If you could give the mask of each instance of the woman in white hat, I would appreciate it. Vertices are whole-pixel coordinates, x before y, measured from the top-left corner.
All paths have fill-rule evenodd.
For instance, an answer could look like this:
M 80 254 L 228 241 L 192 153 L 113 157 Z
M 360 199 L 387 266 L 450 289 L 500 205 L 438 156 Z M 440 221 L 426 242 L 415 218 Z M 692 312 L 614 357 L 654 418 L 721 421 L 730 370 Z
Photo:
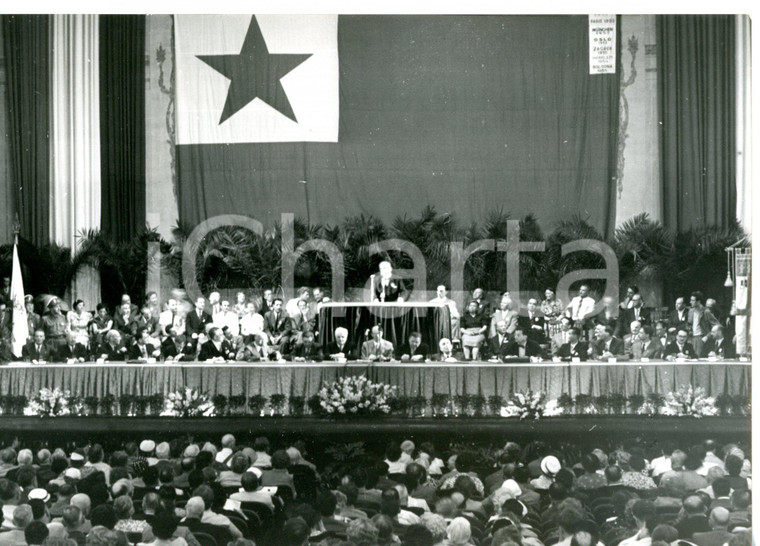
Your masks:
M 554 479 L 556 475 L 561 469 L 561 462 L 554 456 L 550 455 L 543 458 L 540 465 L 542 475 L 535 479 L 531 480 L 531 485 L 537 490 L 548 490 L 552 483 L 554 483 Z

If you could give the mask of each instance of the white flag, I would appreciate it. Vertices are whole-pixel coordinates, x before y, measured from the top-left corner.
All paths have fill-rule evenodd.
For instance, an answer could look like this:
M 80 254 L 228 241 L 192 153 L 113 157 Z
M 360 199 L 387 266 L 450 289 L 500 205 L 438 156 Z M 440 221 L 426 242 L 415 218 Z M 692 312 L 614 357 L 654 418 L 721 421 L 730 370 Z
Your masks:
M 27 341 L 29 334 L 23 282 L 16 244 L 14 244 L 13 251 L 12 276 L 10 296 L 13 307 L 12 318 L 13 323 L 12 332 L 12 349 L 15 356 L 20 358 L 23 347 Z

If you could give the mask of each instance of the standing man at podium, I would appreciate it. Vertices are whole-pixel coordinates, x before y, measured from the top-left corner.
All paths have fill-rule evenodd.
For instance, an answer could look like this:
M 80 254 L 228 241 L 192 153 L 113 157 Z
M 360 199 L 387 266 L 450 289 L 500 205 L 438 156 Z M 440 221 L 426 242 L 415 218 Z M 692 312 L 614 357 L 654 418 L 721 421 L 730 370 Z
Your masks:
M 406 288 L 402 279 L 397 276 L 393 275 L 392 267 L 389 261 L 382 261 L 379 265 L 379 278 L 374 278 L 374 288 L 373 301 L 378 302 L 397 302 L 402 303 L 408 298 L 409 292 Z

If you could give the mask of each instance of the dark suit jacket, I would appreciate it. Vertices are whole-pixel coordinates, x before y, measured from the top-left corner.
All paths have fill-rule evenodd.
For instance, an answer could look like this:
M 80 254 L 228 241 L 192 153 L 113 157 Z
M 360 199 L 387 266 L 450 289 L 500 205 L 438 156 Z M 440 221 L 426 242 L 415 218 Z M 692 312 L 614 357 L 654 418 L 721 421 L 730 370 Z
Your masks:
M 219 350 L 214 344 L 213 341 L 208 341 L 202 345 L 198 358 L 199 361 L 203 361 L 220 357 L 226 360 L 234 360 L 235 356 L 234 352 L 230 344 L 227 340 L 222 340 Z
M 380 301 L 391 302 L 396 302 L 400 296 L 406 301 L 408 298 L 409 293 L 402 279 L 394 275 L 390 277 L 388 286 L 385 289 L 385 296 L 382 298 L 383 289 L 380 276 L 378 274 L 375 279 L 375 283 L 374 298 Z
M 306 347 L 306 345 L 300 343 L 295 345 L 291 354 L 291 358 L 299 357 L 304 358 L 308 361 L 313 361 L 318 362 L 322 361 L 323 357 L 322 353 L 319 347 L 316 343 L 312 343 L 310 347 Z
M 691 541 L 695 543 L 699 546 L 721 546 L 729 542 L 735 535 L 727 531 L 718 530 L 699 533 L 693 533 Z
M 55 359 L 55 355 L 52 349 L 46 341 L 42 343 L 40 351 L 38 351 L 33 340 L 25 344 L 22 349 L 22 358 L 28 362 L 33 360 L 42 361 L 49 361 Z
M 110 361 L 125 361 L 127 356 L 127 351 L 121 351 L 125 348 L 121 345 L 117 346 L 115 349 L 111 347 L 111 345 L 106 342 L 100 345 L 94 355 L 95 359 L 97 359 L 106 354 L 105 360 Z
M 161 332 L 157 317 L 153 317 L 146 319 L 140 314 L 135 320 L 137 328 L 144 328 L 148 331 L 149 336 L 156 337 L 160 336 Z
M 236 356 L 236 361 L 256 362 L 269 359 L 266 353 L 266 349 L 262 346 L 262 350 L 264 354 L 260 354 L 259 347 L 253 343 L 249 343 L 244 345 L 238 349 Z
M 171 337 L 167 337 L 161 344 L 161 350 L 163 358 L 170 358 L 168 357 L 176 358 L 179 353 L 182 352 L 183 356 L 181 360 L 194 360 L 195 351 L 191 343 L 187 342 L 184 338 L 184 336 L 180 336 L 177 340 L 179 347 Z
M 341 352 L 345 354 L 346 360 L 356 360 L 358 357 L 358 352 L 354 349 L 351 348 L 347 341 L 341 350 L 340 346 L 339 348 L 335 340 L 327 345 L 324 356 L 328 359 L 330 358 L 330 355 L 337 354 Z
M 711 336 L 709 336 L 707 341 L 703 344 L 701 358 L 707 358 L 710 352 L 715 352 L 717 357 L 718 356 L 728 359 L 736 358 L 736 353 L 734 345 L 730 340 L 725 337 L 720 343 L 720 347 L 716 350 L 716 340 Z
M 685 307 L 682 312 L 683 316 L 683 319 L 679 318 L 678 310 L 674 309 L 669 313 L 668 318 L 668 325 L 677 329 L 684 329 L 688 332 L 690 330 L 688 326 L 688 319 L 689 309 Z
M 133 343 L 129 348 L 128 353 L 128 360 L 138 360 L 142 358 L 141 352 L 139 347 L 137 343 Z M 145 347 L 146 347 L 147 358 L 155 358 L 153 354 L 156 348 L 152 344 L 146 343 Z
M 565 361 L 569 361 L 576 357 L 580 359 L 580 361 L 584 361 L 588 360 L 588 346 L 586 342 L 579 341 L 572 350 L 570 343 L 563 344 L 559 349 L 555 355 Z
M 609 352 L 615 355 L 624 355 L 624 344 L 622 340 L 618 338 L 613 336 L 610 342 Z M 606 342 L 598 341 L 594 341 L 591 345 L 591 351 L 596 358 L 600 357 L 604 353 Z
M 67 343 L 59 348 L 57 356 L 57 360 L 61 362 L 65 362 L 70 359 L 77 359 L 81 358 L 86 361 L 90 357 L 87 353 L 87 349 L 82 343 L 76 343 L 73 349 Z
M 630 324 L 635 320 L 635 310 L 631 308 L 632 309 L 626 309 L 621 311 L 617 326 L 617 334 L 619 338 L 626 334 L 630 333 Z M 643 325 L 651 325 L 651 308 L 640 308 L 639 322 Z
M 120 312 L 113 317 L 113 328 L 119 331 L 124 335 L 129 336 L 134 336 L 136 332 L 137 328 L 137 323 L 135 314 L 134 316 L 132 313 L 126 321 L 125 318 Z
M 488 339 L 488 354 L 492 356 L 496 356 L 500 358 L 506 356 L 506 350 L 510 342 L 509 335 L 505 335 L 501 344 L 499 342 L 499 338 L 498 334 Z
M 427 344 L 423 342 L 417 347 L 415 351 L 412 351 L 410 346 L 408 342 L 397 351 L 397 358 L 400 359 L 404 355 L 414 356 L 417 355 L 422 356 L 423 359 L 427 359 L 430 354 L 430 350 Z
M 185 332 L 189 339 L 194 333 L 197 334 L 203 333 L 206 325 L 213 322 L 211 315 L 204 311 L 200 317 L 198 318 L 197 309 L 194 309 L 188 313 L 185 318 Z
M 531 340 L 539 344 L 545 343 L 546 340 L 544 327 L 545 323 L 545 318 L 535 313 L 532 319 L 527 316 L 518 316 L 518 325 L 524 328 L 524 332 L 528 337 Z
M 669 343 L 665 349 L 664 355 L 667 356 L 673 355 L 677 355 L 680 351 L 675 340 L 674 342 Z M 687 355 L 688 358 L 692 358 L 694 359 L 698 358 L 696 351 L 690 343 L 686 342 L 684 345 L 683 353 Z
M 219 525 L 214 525 L 203 523 L 197 518 L 186 518 L 181 521 L 181 525 L 186 526 L 190 531 L 194 533 L 198 532 L 207 534 L 213 537 L 216 541 L 218 545 L 225 545 L 234 539 L 228 527 Z
M 523 355 L 527 357 L 536 356 L 542 356 L 542 352 L 539 344 L 532 340 L 528 339 L 525 346 L 525 355 Z M 509 357 L 512 356 L 519 356 L 519 346 L 517 342 L 513 340 L 506 345 L 505 350 L 505 356 Z
M 283 335 L 287 336 L 290 332 L 292 324 L 290 318 L 284 310 L 281 310 L 279 315 L 275 321 L 274 311 L 267 312 L 264 316 L 264 331 L 271 336 Z

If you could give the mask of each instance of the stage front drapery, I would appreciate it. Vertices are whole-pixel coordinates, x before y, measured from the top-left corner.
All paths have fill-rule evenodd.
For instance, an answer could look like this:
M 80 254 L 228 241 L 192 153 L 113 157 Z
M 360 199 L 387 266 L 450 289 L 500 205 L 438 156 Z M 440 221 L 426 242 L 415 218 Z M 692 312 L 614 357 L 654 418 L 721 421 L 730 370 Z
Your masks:
M 400 303 L 328 303 L 322 305 L 319 316 L 320 345 L 324 350 L 334 339 L 334 332 L 337 327 L 345 327 L 348 331 L 348 346 L 359 350 L 363 341 L 369 337 L 371 328 L 378 323 L 384 329 L 384 339 L 392 341 L 395 350 L 408 341 L 410 332 L 420 332 L 422 339 L 434 353 L 438 351 L 438 343 L 441 338 L 451 338 L 451 325 L 449 307 L 437 304 L 410 302 Z
M 270 363 L 260 364 L 214 364 L 202 363 L 170 364 L 115 364 L 37 365 L 15 364 L 0 368 L 0 394 L 33 397 L 44 387 L 58 387 L 78 396 L 133 395 L 144 396 L 156 393 L 167 393 L 189 386 L 211 395 L 246 396 L 279 394 L 309 397 L 316 394 L 324 381 L 332 381 L 342 376 L 365 375 L 371 379 L 397 386 L 401 395 L 431 398 L 433 394 L 472 394 L 509 396 L 514 392 L 529 389 L 546 392 L 547 399 L 557 398 L 564 393 L 574 396 L 580 394 L 599 395 L 617 393 L 625 395 L 657 393 L 664 394 L 685 385 L 702 386 L 712 397 L 722 393 L 746 395 L 750 392 L 751 364 L 731 362 L 605 364 L 601 363 L 563 364 L 424 363 L 420 364 L 392 363 L 373 365 L 366 362 L 344 364 L 331 363 L 311 364 Z

